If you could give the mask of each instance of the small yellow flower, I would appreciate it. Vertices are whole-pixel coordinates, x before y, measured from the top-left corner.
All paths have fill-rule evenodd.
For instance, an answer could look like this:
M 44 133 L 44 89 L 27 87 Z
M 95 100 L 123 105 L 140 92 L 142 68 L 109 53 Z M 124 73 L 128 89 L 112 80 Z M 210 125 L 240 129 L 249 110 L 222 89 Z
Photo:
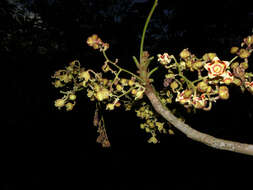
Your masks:
M 114 110 L 114 104 L 110 103 L 108 105 L 107 103 L 106 110 Z
M 244 42 L 249 46 L 251 46 L 253 43 L 253 35 L 251 36 L 247 36 L 249 37 L 244 38 Z
M 110 91 L 108 89 L 104 88 L 103 88 L 97 92 L 95 96 L 96 97 L 98 101 L 103 101 L 104 99 L 108 99 L 110 94 Z
M 248 63 L 246 62 L 242 62 L 241 64 L 240 62 L 240 67 L 241 67 L 246 70 L 248 67 Z
M 152 136 L 148 141 L 148 143 L 154 143 L 154 144 L 158 143 L 158 141 L 156 137 L 154 136 Z
M 131 94 L 134 95 L 138 92 L 137 91 L 136 89 L 132 89 Z
M 58 99 L 54 102 L 55 104 L 54 103 L 55 107 L 60 108 L 64 106 L 65 104 L 65 100 L 63 99 Z
M 208 53 L 204 54 L 202 58 L 203 58 L 204 61 L 208 61 L 212 60 L 216 57 L 217 57 L 216 53 Z
M 164 127 L 164 123 L 158 122 L 155 123 L 157 127 L 160 132 L 162 131 Z
M 171 129 L 169 129 L 168 132 L 170 135 L 174 135 L 174 131 Z
M 128 83 L 127 79 L 123 78 L 120 80 L 120 82 L 123 86 L 127 86 L 128 84 Z
M 237 62 L 235 62 L 231 64 L 231 68 L 234 69 L 238 67 L 239 65 L 239 63 Z
M 135 99 L 142 99 L 144 91 L 142 90 L 137 90 L 136 96 Z
M 170 85 L 170 87 L 174 90 L 179 87 L 179 84 L 175 81 L 173 81 Z
M 242 58 L 246 58 L 250 56 L 250 52 L 248 50 L 244 49 L 240 49 L 239 54 L 240 57 Z
M 198 91 L 202 92 L 206 92 L 208 88 L 208 84 L 206 82 L 202 81 L 203 82 L 199 82 L 197 85 L 197 87 Z
M 191 53 L 187 50 L 189 49 L 183 49 L 180 53 L 180 57 L 184 59 L 185 59 L 191 55 Z
M 233 47 L 230 49 L 230 53 L 233 54 L 237 53 L 239 49 L 238 47 Z
M 70 100 L 74 101 L 76 99 L 76 95 L 75 94 L 71 94 L 69 97 Z
M 233 79 L 233 83 L 238 86 L 240 86 L 242 83 L 243 82 L 239 79 L 234 77 Z
M 128 83 L 129 86 L 132 86 L 136 83 L 132 80 L 129 80 Z
M 94 94 L 94 91 L 90 90 L 87 91 L 87 95 L 90 99 Z
M 220 86 L 219 91 L 219 96 L 220 98 L 225 100 L 229 98 L 229 91 L 227 87 L 225 86 Z
M 56 80 L 53 84 L 56 88 L 63 87 L 64 86 L 61 82 L 60 80 Z
M 123 89 L 123 87 L 119 84 L 116 85 L 116 90 L 118 91 L 122 91 Z
M 74 104 L 69 102 L 65 105 L 67 111 L 69 111 L 73 110 Z
M 88 81 L 90 79 L 90 75 L 88 71 L 84 71 L 80 73 L 79 76 L 80 79 L 85 79 L 83 80 Z
M 202 61 L 198 61 L 193 63 L 193 68 L 196 70 L 198 70 L 202 68 L 204 64 L 203 63 Z

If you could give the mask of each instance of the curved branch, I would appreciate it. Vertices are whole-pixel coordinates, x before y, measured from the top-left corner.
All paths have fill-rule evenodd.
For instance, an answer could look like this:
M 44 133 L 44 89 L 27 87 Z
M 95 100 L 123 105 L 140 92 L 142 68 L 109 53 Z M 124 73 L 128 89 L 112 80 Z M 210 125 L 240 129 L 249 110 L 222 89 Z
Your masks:
M 148 84 L 146 87 L 146 89 L 145 93 L 155 110 L 161 115 L 169 122 L 175 127 L 182 132 L 188 137 L 194 140 L 205 144 L 211 147 L 218 149 L 226 150 L 244 154 L 251 155 L 253 156 L 253 145 L 249 144 L 241 143 L 233 141 L 217 138 L 207 134 L 198 131 L 192 128 L 188 125 L 183 122 L 176 117 L 166 108 L 165 108 L 156 95 L 156 91 L 155 90 L 152 86 Z

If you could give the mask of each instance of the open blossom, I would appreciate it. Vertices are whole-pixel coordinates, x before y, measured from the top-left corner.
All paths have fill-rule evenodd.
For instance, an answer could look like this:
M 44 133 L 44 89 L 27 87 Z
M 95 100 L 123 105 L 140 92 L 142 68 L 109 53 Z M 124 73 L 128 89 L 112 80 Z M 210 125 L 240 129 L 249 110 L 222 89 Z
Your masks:
M 226 71 L 225 74 L 225 76 L 223 78 L 222 83 L 229 84 L 232 82 L 233 82 L 234 78 L 232 73 L 230 71 Z
M 218 57 L 214 57 L 211 62 L 204 65 L 205 68 L 208 72 L 208 77 L 212 79 L 213 78 L 217 77 L 218 76 L 225 77 L 227 76 L 227 72 L 226 70 L 230 63 L 227 61 L 221 61 Z
M 169 53 L 164 53 L 163 55 L 159 54 L 156 56 L 158 56 L 158 60 L 161 64 L 166 65 L 170 63 L 172 58 L 170 58 L 172 57 L 167 54 Z
M 195 108 L 200 109 L 204 108 L 205 107 L 207 103 L 207 99 L 205 95 L 205 94 L 200 95 L 202 96 L 194 96 L 192 99 L 192 104 Z
M 186 96 L 185 95 L 186 90 L 185 90 L 180 93 L 179 91 L 178 93 L 175 101 L 178 102 L 180 102 L 182 104 L 190 104 L 192 100 L 192 95 L 188 97 Z

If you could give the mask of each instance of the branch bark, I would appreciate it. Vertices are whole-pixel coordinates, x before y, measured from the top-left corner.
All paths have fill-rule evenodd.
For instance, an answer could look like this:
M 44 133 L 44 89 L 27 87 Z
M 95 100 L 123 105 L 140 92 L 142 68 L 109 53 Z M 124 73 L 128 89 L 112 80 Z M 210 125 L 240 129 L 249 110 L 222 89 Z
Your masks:
M 214 148 L 224 150 L 235 152 L 253 156 L 253 145 L 251 144 L 241 143 L 233 141 L 217 138 L 207 134 L 198 131 L 192 128 L 188 125 L 183 122 L 176 117 L 160 102 L 159 97 L 156 96 L 156 92 L 154 88 L 149 84 L 147 84 L 145 93 L 155 110 L 169 122 L 176 128 L 185 134 L 189 138 L 207 145 Z

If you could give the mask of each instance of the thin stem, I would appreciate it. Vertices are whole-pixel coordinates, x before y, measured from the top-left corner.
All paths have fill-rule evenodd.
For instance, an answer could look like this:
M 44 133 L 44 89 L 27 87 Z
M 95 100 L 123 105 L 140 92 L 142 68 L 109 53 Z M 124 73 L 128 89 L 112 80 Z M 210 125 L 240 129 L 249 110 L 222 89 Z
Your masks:
M 141 65 L 142 63 L 141 59 L 142 60 L 143 49 L 145 36 L 148 24 L 149 24 L 151 18 L 156 6 L 157 6 L 158 0 L 155 0 L 155 1 L 151 10 L 147 18 L 144 26 L 141 40 L 140 49 L 140 61 Z
M 235 56 L 231 61 L 230 59 L 230 63 L 232 63 L 236 58 L 237 60 L 238 56 Z
M 181 69 L 179 64 L 174 56 L 172 56 L 172 58 L 176 64 L 178 69 L 178 74 L 179 72 L 178 76 L 182 77 L 186 82 L 189 89 L 191 85 L 191 89 L 192 87 L 195 92 L 196 88 L 192 82 L 193 81 L 191 81 L 186 77 L 184 76 Z
M 112 86 L 118 78 L 118 77 L 122 70 L 120 68 L 114 79 L 111 85 Z
M 206 77 L 202 77 L 192 82 L 193 84 L 197 82 L 201 81 L 208 78 L 208 76 L 204 76 Z
M 116 97 L 119 99 L 123 96 L 124 96 L 132 91 L 135 87 L 131 87 L 129 90 L 124 93 L 123 93 L 120 95 Z
M 138 76 L 131 72 L 125 69 L 124 69 L 117 65 L 113 62 L 110 60 L 109 59 L 106 54 L 104 50 L 103 53 L 103 54 L 106 60 L 107 61 L 113 65 L 120 70 L 125 72 L 135 77 L 139 80 L 143 82 L 144 82 L 143 79 L 142 79 Z

